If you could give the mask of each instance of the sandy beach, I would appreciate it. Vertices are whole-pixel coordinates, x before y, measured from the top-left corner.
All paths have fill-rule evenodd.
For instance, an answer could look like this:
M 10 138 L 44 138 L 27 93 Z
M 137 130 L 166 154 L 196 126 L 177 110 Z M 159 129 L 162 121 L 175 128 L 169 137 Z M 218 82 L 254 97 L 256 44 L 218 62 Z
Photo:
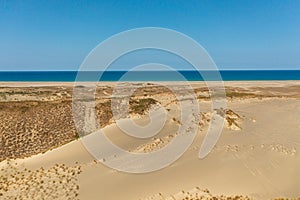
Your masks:
M 178 160 L 165 168 L 151 173 L 135 174 L 119 172 L 104 165 L 93 157 L 84 146 L 74 123 L 72 103 L 73 83 L 0 83 L 0 199 L 76 199 L 91 200 L 95 199 L 116 200 L 147 200 L 246 199 L 300 199 L 300 171 L 300 81 L 275 81 L 229 82 L 225 83 L 227 107 L 224 111 L 225 122 L 221 136 L 209 155 L 203 159 L 198 158 L 199 150 L 209 127 L 212 115 L 209 91 L 204 82 L 191 82 L 200 109 L 197 135 L 192 144 Z M 128 152 L 141 153 L 154 152 L 167 146 L 176 136 L 176 132 L 181 125 L 180 116 L 180 105 L 170 90 L 154 83 L 121 83 L 121 88 L 125 90 L 136 88 L 129 102 L 129 114 L 115 119 L 111 110 L 111 96 L 117 83 L 111 82 L 98 82 L 95 97 L 95 114 L 100 128 L 113 143 Z M 158 134 L 146 139 L 136 139 L 124 133 L 118 126 L 116 121 L 126 124 L 129 117 L 141 126 L 149 123 L 149 113 L 160 107 L 166 108 L 166 122 Z M 184 90 L 181 82 L 171 83 L 179 91 Z M 161 121 L 160 117 L 156 116 L 153 120 Z

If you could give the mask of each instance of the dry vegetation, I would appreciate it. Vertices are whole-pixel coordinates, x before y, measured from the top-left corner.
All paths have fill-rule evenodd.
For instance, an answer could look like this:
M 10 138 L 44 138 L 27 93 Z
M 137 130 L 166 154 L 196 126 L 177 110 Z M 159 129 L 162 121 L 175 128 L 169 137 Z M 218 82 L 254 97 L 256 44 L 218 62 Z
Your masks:
M 0 102 L 0 161 L 7 159 L 23 158 L 38 154 L 60 146 L 76 139 L 79 137 L 74 123 L 72 111 L 72 102 L 69 97 L 71 92 L 60 88 L 52 89 L 44 88 L 45 92 L 40 88 L 36 91 L 32 88 L 12 88 L 2 92 L 2 96 L 6 96 Z M 97 119 L 101 127 L 103 127 L 111 123 L 112 117 L 111 104 L 111 100 L 103 98 L 96 102 L 96 111 Z M 148 110 L 150 106 L 156 103 L 155 99 L 149 98 L 143 99 L 130 99 L 130 113 L 142 114 Z M 25 101 L 22 99 L 29 95 L 32 101 Z M 99 93 L 103 92 L 103 89 L 98 91 Z M 13 100 L 10 95 L 14 95 Z M 45 94 L 48 95 L 46 99 Z M 80 121 L 79 123 L 84 123 Z
M 173 200 L 251 200 L 251 198 L 247 196 L 239 195 L 232 196 L 218 195 L 213 195 L 209 190 L 205 189 L 203 190 L 198 187 L 195 187 L 195 188 L 189 191 L 184 191 L 184 190 L 174 195 L 166 196 L 160 193 L 149 198 L 145 199 L 146 200 L 166 200 L 164 199 Z
M 31 170 L 18 165 L 11 161 L 4 161 L 0 167 L 0 199 L 8 200 L 15 199 L 31 199 L 29 200 L 38 199 L 68 199 L 73 200 L 78 199 L 79 191 L 79 186 L 77 183 L 77 177 L 81 172 L 81 166 L 67 166 L 63 164 L 57 164 L 47 169 L 41 168 L 35 170 Z
M 148 110 L 149 110 L 151 106 L 158 103 L 157 101 L 151 98 L 146 98 L 144 99 L 130 99 L 129 103 L 130 107 L 131 114 L 132 113 L 134 113 L 142 115 L 143 114 Z
M 0 102 L 0 160 L 3 160 L 7 158 L 21 158 L 44 152 L 48 150 L 65 144 L 77 138 L 77 134 L 73 122 L 71 112 L 72 114 L 72 105 L 68 102 L 53 102 L 49 103 L 45 102 Z
M 73 119 L 72 110 L 72 87 L 60 87 L 56 86 L 48 87 L 45 86 L 41 87 L 0 87 L 0 161 L 9 158 L 23 158 L 55 148 L 78 138 Z M 129 102 L 129 110 L 130 114 L 145 114 L 151 106 L 157 104 L 157 100 L 152 97 L 164 98 L 171 93 L 170 89 L 149 83 L 143 84 L 143 88 L 137 83 L 130 86 L 136 88 L 133 96 Z M 297 97 L 299 87 L 291 86 L 288 93 L 278 88 L 259 87 L 251 88 L 226 87 L 226 94 L 228 99 L 239 98 L 252 98 L 281 97 L 284 95 L 287 97 Z M 114 88 L 101 86 L 97 88 L 96 102 L 96 113 L 100 126 L 103 127 L 112 122 L 112 116 L 110 95 L 112 94 Z M 235 129 L 241 129 L 237 121 L 241 118 L 234 113 L 226 112 L 226 120 L 229 126 Z M 199 99 L 205 99 L 209 98 L 209 91 L 207 87 L 196 87 L 195 91 Z M 174 88 L 178 91 L 183 89 L 179 86 Z M 122 88 L 126 91 L 127 86 Z

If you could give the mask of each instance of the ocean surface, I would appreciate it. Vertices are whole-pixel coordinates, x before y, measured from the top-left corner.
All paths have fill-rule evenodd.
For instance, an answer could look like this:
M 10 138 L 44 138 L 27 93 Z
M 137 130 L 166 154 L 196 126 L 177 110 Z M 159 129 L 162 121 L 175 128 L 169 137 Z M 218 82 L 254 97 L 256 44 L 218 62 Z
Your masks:
M 93 81 L 97 80 L 102 81 L 168 81 L 181 81 L 185 80 L 190 81 L 203 81 L 205 76 L 205 81 L 211 81 L 220 80 L 220 77 L 216 76 L 216 73 L 212 71 L 201 71 L 201 73 L 197 71 L 180 71 L 176 72 L 172 71 L 133 71 L 126 73 L 128 71 L 105 71 L 99 80 L 96 72 L 79 72 L 82 73 L 77 81 Z M 72 82 L 76 81 L 77 73 L 77 71 L 0 71 L 0 81 L 4 82 L 13 82 L 17 81 L 24 82 Z M 246 81 L 269 80 L 300 80 L 300 70 L 225 70 L 219 72 L 223 81 Z M 202 78 L 201 74 L 204 76 Z

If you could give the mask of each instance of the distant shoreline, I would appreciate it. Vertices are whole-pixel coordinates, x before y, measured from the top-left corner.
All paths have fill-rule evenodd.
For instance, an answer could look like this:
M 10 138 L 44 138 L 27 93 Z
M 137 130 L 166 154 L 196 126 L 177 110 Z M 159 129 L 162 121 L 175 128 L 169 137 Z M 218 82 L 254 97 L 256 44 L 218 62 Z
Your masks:
M 11 87 L 21 88 L 24 87 L 70 87 L 68 88 L 73 87 L 77 85 L 81 85 L 89 84 L 90 86 L 94 85 L 101 86 L 114 86 L 117 84 L 122 84 L 126 82 L 109 81 L 89 82 L 70 82 L 48 81 L 42 81 L 44 82 L 39 81 L 31 82 L 33 81 L 28 81 L 24 82 L 20 81 L 0 81 L 0 88 Z M 224 81 L 224 85 L 225 87 L 236 86 L 251 87 L 255 87 L 263 85 L 263 87 L 285 87 L 289 85 L 298 85 L 300 84 L 300 80 L 283 80 L 277 81 L 269 80 L 261 81 L 263 80 L 258 80 L 256 81 Z M 205 81 L 187 81 L 187 83 L 191 85 L 196 87 L 201 86 L 206 87 L 206 85 Z M 157 84 L 162 83 L 176 85 L 181 85 L 186 81 L 156 81 Z M 139 82 L 134 82 L 135 84 L 140 83 L 142 84 L 151 82 L 153 81 L 137 81 Z
M 94 82 L 100 80 L 100 82 L 108 82 L 129 81 L 136 82 L 159 81 L 170 81 L 174 82 L 181 81 L 217 81 L 221 80 L 226 81 L 285 81 L 300 80 L 300 70 L 235 70 L 207 71 L 209 70 L 198 71 L 181 70 L 177 71 L 128 71 L 110 71 L 101 72 L 91 71 L 80 72 L 80 77 L 77 71 L 0 71 L 0 82 L 76 82 L 80 81 L 87 82 Z

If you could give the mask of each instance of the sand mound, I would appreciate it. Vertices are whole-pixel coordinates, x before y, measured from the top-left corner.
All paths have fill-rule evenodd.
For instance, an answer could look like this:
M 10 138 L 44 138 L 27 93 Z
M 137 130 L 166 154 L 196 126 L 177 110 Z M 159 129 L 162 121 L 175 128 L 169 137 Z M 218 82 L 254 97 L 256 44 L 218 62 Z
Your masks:
M 150 151 L 155 151 L 162 148 L 166 145 L 175 137 L 177 133 L 172 133 L 174 134 L 170 134 L 163 137 L 153 137 L 151 141 L 146 143 L 139 146 L 131 152 L 145 153 L 152 152 Z M 222 110 L 218 111 L 214 111 L 223 116 L 225 115 L 225 125 L 224 127 L 230 130 L 241 130 L 241 126 L 238 124 L 240 123 L 242 119 L 238 114 L 231 110 L 227 110 L 225 111 Z M 209 124 L 211 120 L 212 114 L 211 112 L 204 112 L 199 115 L 200 117 L 199 122 L 200 130 Z M 173 123 L 175 123 L 180 126 L 181 124 L 180 120 L 175 117 L 172 118 Z
M 229 109 L 227 110 L 226 111 L 226 117 L 225 124 L 226 122 L 226 127 L 231 130 L 241 130 L 241 128 L 239 124 L 240 120 L 241 122 L 241 117 L 236 113 L 233 111 Z
M 241 130 L 240 122 L 242 121 L 242 118 L 236 113 L 232 110 L 228 109 L 226 111 L 222 110 L 213 111 L 222 116 L 226 115 L 225 116 L 225 128 L 229 129 L 230 130 Z M 199 127 L 203 127 L 209 124 L 211 120 L 212 116 L 212 112 L 203 112 L 205 113 L 201 113 L 199 125 L 201 126 Z
M 167 136 L 162 138 L 153 138 L 151 142 L 149 143 L 143 144 L 137 147 L 133 152 L 144 153 L 148 153 L 154 151 L 155 151 L 162 148 L 171 141 L 175 134 L 171 134 Z

